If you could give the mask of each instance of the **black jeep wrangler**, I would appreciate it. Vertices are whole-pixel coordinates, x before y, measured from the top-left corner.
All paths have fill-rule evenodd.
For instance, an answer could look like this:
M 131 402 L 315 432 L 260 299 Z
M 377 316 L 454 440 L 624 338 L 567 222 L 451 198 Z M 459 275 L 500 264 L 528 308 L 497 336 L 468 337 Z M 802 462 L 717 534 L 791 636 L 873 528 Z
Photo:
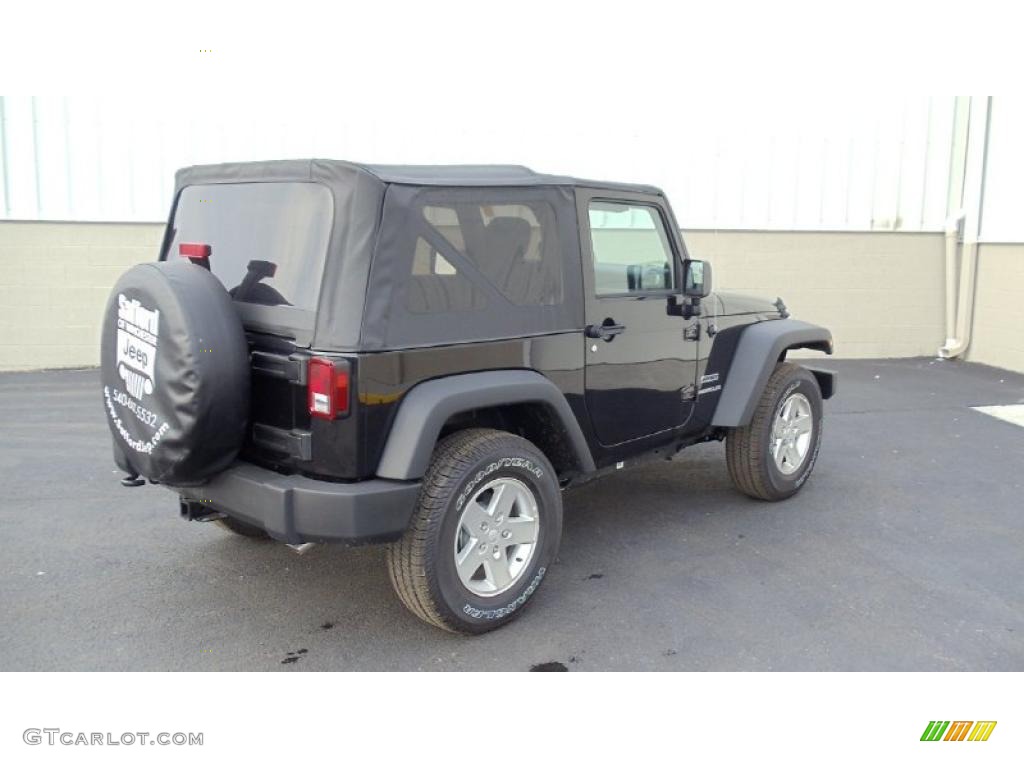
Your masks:
M 645 459 L 670 457 L 689 444 L 726 439 L 729 472 L 741 492 L 763 500 L 781 500 L 797 492 L 813 470 L 820 443 L 823 399 L 835 393 L 835 374 L 785 361 L 789 349 L 833 350 L 829 330 L 788 318 L 783 303 L 710 292 L 711 266 L 689 258 L 667 199 L 654 187 L 578 180 L 511 166 L 401 167 L 314 160 L 198 166 L 181 170 L 158 262 L 134 266 L 117 281 L 105 313 L 102 340 L 102 395 L 124 484 L 160 483 L 179 493 L 184 518 L 218 522 L 237 534 L 292 544 L 387 542 L 389 575 L 402 602 L 421 619 L 449 630 L 479 634 L 511 620 L 539 587 L 559 548 L 563 489 Z

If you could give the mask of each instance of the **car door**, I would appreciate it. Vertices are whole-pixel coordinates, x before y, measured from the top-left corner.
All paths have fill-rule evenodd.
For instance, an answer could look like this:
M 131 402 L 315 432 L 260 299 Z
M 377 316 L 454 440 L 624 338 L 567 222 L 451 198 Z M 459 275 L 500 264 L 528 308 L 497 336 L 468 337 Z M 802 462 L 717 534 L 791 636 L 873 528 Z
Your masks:
M 687 323 L 677 316 L 667 315 L 667 296 L 678 293 L 681 280 L 681 245 L 670 224 L 672 220 L 660 196 L 578 190 L 577 199 L 584 269 L 586 344 L 585 398 L 592 425 L 601 445 L 611 446 L 680 427 L 687 421 L 693 408 L 696 391 L 697 341 L 684 338 Z

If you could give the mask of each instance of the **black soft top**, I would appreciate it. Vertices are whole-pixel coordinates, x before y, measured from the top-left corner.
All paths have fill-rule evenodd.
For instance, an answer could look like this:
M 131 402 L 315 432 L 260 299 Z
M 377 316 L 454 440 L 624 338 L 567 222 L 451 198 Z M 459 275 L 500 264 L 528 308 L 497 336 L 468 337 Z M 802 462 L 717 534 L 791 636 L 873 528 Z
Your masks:
M 583 179 L 569 176 L 538 173 L 523 165 L 395 165 L 369 164 L 327 159 L 308 159 L 247 162 L 192 166 L 178 171 L 179 188 L 186 183 L 200 183 L 303 178 L 311 180 L 322 180 L 337 176 L 345 177 L 353 172 L 367 175 L 382 183 L 427 186 L 479 187 L 542 186 L 582 187 L 617 190 L 657 195 L 663 194 L 659 188 L 649 185 Z
M 590 180 L 567 176 L 538 173 L 525 166 L 514 165 L 370 165 L 352 163 L 386 183 L 408 184 L 428 186 L 566 186 L 611 189 L 661 195 L 661 190 L 650 185 Z
M 579 288 L 579 253 L 573 189 L 579 187 L 662 196 L 661 190 L 651 186 L 594 181 L 538 173 L 518 165 L 372 165 L 333 160 L 309 159 L 231 163 L 187 167 L 177 171 L 174 207 L 161 257 L 165 259 L 173 236 L 174 215 L 181 191 L 191 185 L 294 181 L 323 183 L 333 192 L 334 214 L 317 313 L 301 322 L 279 323 L 274 309 L 254 308 L 265 315 L 254 319 L 262 327 L 292 335 L 300 345 L 330 350 L 382 349 L 573 330 L 582 322 Z M 523 199 L 545 202 L 553 213 L 564 275 L 565 301 L 547 307 L 502 307 L 501 311 L 462 312 L 458 315 L 404 316 L 393 284 L 409 275 L 416 228 L 426 226 L 421 216 L 408 214 L 426 197 L 464 201 L 478 198 L 513 203 Z M 458 261 L 457 253 L 449 253 L 445 259 Z M 515 328 L 499 327 L 502 318 Z M 373 280 L 370 267 L 376 262 Z

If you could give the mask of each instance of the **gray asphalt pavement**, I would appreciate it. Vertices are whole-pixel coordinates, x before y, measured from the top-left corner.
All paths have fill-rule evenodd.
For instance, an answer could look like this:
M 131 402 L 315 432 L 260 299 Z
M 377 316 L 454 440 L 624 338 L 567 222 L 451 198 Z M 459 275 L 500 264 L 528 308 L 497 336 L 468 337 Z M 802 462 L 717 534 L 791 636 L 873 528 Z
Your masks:
M 690 448 L 673 461 L 628 469 L 567 494 L 562 554 L 529 609 L 512 625 L 483 637 L 465 639 L 430 628 L 408 615 L 391 592 L 379 548 L 318 547 L 300 557 L 282 545 L 252 543 L 212 525 L 180 522 L 175 497 L 157 486 L 128 490 L 117 484 L 94 371 L 0 374 L 0 669 L 13 670 L 526 670 L 544 664 L 579 670 L 1023 670 L 1024 659 L 1024 429 L 971 410 L 969 406 L 1024 402 L 1024 377 L 977 365 L 920 360 L 828 362 L 841 373 L 839 396 L 827 405 L 824 441 L 814 476 L 798 497 L 775 505 L 750 501 L 731 489 L 721 444 Z

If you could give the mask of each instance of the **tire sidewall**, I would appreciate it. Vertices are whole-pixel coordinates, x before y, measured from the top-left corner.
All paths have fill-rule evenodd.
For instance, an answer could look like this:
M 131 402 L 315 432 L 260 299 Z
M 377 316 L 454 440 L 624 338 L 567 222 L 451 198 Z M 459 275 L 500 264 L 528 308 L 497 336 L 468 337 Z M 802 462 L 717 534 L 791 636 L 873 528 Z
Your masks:
M 227 292 L 216 277 L 198 265 L 177 261 L 139 264 L 122 274 L 111 292 L 102 320 L 100 375 L 104 409 L 119 466 L 126 471 L 172 486 L 198 485 L 233 463 L 244 442 L 249 418 L 249 350 L 242 323 Z
M 540 452 L 520 449 L 504 450 L 499 449 L 476 461 L 451 488 L 433 544 L 436 556 L 434 573 L 438 607 L 450 622 L 464 631 L 475 633 L 490 630 L 510 620 L 521 610 L 543 581 L 558 550 L 561 535 L 562 515 L 560 492 L 554 473 L 548 461 Z M 481 487 L 499 478 L 510 478 L 520 481 L 530 489 L 537 503 L 540 526 L 538 544 L 527 570 L 511 589 L 492 597 L 482 597 L 471 592 L 462 583 L 456 571 L 453 552 L 460 518 L 466 504 Z
M 806 483 L 813 471 L 821 444 L 823 413 L 823 403 L 819 387 L 812 374 L 800 369 L 795 375 L 785 381 L 774 401 L 764 428 L 762 454 L 765 465 L 765 475 L 775 493 L 781 498 L 795 494 Z M 811 405 L 813 425 L 811 445 L 798 471 L 787 476 L 779 470 L 771 453 L 772 433 L 775 418 L 786 399 L 795 393 L 803 394 Z

